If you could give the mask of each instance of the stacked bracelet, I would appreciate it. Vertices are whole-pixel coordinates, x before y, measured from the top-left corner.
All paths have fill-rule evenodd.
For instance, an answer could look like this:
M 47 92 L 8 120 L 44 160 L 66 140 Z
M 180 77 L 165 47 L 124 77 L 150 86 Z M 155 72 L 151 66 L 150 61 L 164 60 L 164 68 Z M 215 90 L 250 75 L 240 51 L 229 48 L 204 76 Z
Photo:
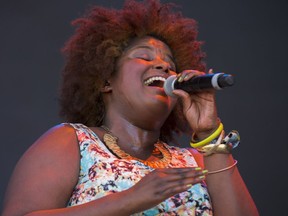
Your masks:
M 240 142 L 240 136 L 238 132 L 234 130 L 229 133 L 225 138 L 223 138 L 225 133 L 224 132 L 222 123 L 220 123 L 220 124 L 216 131 L 210 135 L 210 136 L 203 140 L 199 142 L 190 142 L 190 145 L 194 148 L 199 152 L 203 154 L 203 156 L 208 156 L 214 154 L 214 153 L 229 154 L 231 153 L 232 149 L 236 148 Z
M 219 136 L 223 130 L 223 125 L 224 124 L 220 123 L 218 128 L 208 137 L 201 141 L 194 143 L 191 141 L 190 144 L 193 148 L 198 148 L 204 146 L 208 144 Z

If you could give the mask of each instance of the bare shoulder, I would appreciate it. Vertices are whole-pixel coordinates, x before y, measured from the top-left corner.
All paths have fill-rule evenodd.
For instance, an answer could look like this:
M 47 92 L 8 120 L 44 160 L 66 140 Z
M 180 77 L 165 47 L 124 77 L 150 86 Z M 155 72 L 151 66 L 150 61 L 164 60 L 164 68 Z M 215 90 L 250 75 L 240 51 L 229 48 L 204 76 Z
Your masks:
M 192 154 L 198 165 L 199 166 L 203 168 L 204 168 L 204 163 L 202 154 L 197 151 L 197 150 L 192 148 L 188 148 L 189 152 L 192 153 Z
M 4 212 L 8 213 L 5 215 L 23 215 L 26 213 L 40 209 L 46 209 L 63 207 L 65 206 L 78 179 L 80 158 L 77 137 L 74 129 L 70 126 L 61 124 L 54 127 L 49 130 L 38 139 L 24 154 L 18 162 L 11 177 L 6 194 L 4 205 Z
M 28 149 L 18 163 L 29 162 L 31 160 L 35 162 L 36 158 L 41 159 L 36 163 L 40 164 L 49 162 L 50 165 L 54 165 L 58 167 L 65 166 L 65 162 L 71 162 L 78 157 L 79 150 L 77 138 L 74 129 L 67 125 L 61 124 L 52 128 L 45 133 Z

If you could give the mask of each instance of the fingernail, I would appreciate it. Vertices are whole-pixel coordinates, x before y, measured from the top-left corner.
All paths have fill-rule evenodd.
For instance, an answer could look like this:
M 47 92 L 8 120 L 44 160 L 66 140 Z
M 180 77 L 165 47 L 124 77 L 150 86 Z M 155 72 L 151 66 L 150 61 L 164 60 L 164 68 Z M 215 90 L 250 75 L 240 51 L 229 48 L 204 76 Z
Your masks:
M 197 177 L 200 179 L 205 179 L 206 176 L 204 175 Z
M 185 79 L 181 76 L 180 76 L 177 81 L 180 82 L 181 82 Z
M 188 184 L 186 185 L 187 187 L 188 188 L 192 187 L 192 184 Z
M 204 170 L 203 169 L 202 174 L 204 174 L 208 173 L 208 170 Z
M 198 171 L 202 169 L 201 167 L 195 167 L 195 170 Z
M 189 76 L 186 75 L 183 79 L 185 81 L 189 80 L 190 79 Z

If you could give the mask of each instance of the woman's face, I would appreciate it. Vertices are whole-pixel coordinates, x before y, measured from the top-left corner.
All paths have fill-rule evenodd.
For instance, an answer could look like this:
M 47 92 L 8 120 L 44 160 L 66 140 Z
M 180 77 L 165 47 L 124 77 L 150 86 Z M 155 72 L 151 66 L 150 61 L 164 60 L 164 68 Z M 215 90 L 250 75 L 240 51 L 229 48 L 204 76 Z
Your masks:
M 167 45 L 161 41 L 152 37 L 145 37 L 134 41 L 133 41 L 120 58 L 117 65 L 118 67 L 115 74 L 111 78 L 110 82 L 112 89 L 112 100 L 113 106 L 116 106 L 119 112 L 120 112 L 134 121 L 145 118 L 145 120 L 150 119 L 156 121 L 156 125 L 163 124 L 175 105 L 177 99 L 166 96 L 163 85 L 168 76 L 176 74 L 173 58 L 171 51 Z

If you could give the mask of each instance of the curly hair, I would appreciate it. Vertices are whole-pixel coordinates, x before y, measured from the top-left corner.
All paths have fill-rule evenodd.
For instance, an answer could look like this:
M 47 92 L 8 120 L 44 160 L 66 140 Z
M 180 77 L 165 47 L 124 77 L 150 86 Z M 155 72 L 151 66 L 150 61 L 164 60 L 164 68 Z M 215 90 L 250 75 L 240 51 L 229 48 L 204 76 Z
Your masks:
M 90 9 L 82 18 L 79 18 L 72 22 L 76 29 L 75 33 L 68 41 L 62 50 L 66 58 L 66 64 L 63 71 L 62 82 L 60 93 L 60 114 L 66 121 L 82 123 L 88 126 L 94 127 L 102 125 L 105 112 L 105 108 L 100 89 L 108 78 L 115 72 L 117 60 L 132 39 L 139 38 L 146 36 L 152 36 L 161 40 L 169 46 L 175 59 L 176 69 L 180 72 L 186 69 L 205 70 L 205 65 L 202 60 L 205 55 L 201 50 L 201 44 L 203 43 L 196 40 L 197 34 L 197 24 L 195 20 L 183 17 L 181 12 L 175 11 L 175 4 L 161 4 L 159 0 L 147 0 L 140 2 L 133 0 L 127 0 L 122 9 L 118 10 L 95 6 Z M 161 139 L 168 142 L 174 140 L 174 135 L 183 132 L 187 132 L 187 123 L 182 113 L 181 105 L 177 105 L 164 124 L 161 130 Z

